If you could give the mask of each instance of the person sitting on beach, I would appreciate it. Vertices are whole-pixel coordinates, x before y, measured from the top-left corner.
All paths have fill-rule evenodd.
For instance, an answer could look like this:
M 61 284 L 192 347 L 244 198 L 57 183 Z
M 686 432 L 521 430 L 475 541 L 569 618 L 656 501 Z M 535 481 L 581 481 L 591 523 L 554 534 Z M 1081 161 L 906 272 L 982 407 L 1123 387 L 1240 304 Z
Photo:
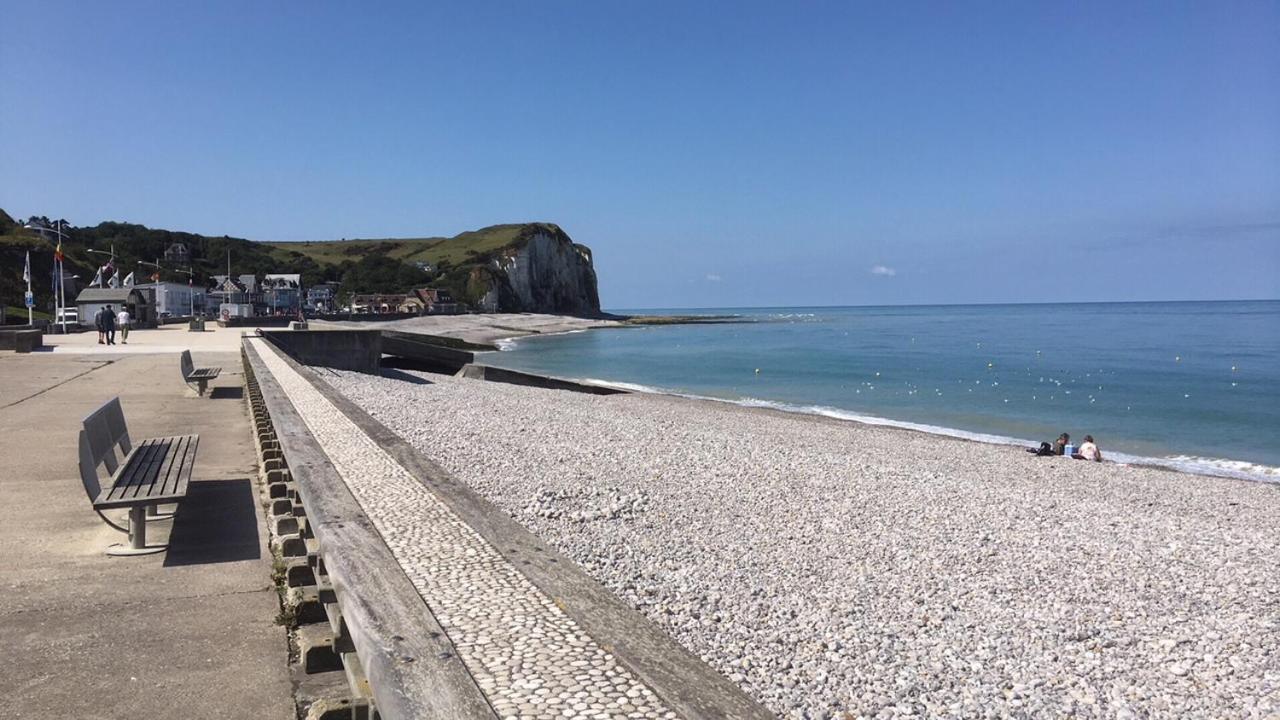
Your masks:
M 1102 462 L 1102 454 L 1091 435 L 1086 435 L 1082 444 L 1077 453 L 1073 454 L 1073 458 L 1078 459 L 1093 460 L 1091 461 Z
M 1040 456 L 1060 456 L 1065 454 L 1066 447 L 1069 443 L 1069 434 L 1063 433 L 1052 445 L 1048 442 L 1041 442 L 1039 448 L 1027 448 L 1027 452 Z

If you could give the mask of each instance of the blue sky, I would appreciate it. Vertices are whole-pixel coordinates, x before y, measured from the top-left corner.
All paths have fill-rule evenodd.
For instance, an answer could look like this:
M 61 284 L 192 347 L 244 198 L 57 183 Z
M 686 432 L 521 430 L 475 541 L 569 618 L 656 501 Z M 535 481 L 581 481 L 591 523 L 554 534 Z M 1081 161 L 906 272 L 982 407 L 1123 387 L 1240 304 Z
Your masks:
M 45 214 L 88 225 L 107 219 L 265 240 L 444 235 L 499 222 L 551 220 L 594 249 L 605 307 L 647 307 L 1256 298 L 1280 295 L 1280 3 L 697 3 L 681 2 L 382 4 L 272 3 L 0 2 L 0 206 L 16 215 Z

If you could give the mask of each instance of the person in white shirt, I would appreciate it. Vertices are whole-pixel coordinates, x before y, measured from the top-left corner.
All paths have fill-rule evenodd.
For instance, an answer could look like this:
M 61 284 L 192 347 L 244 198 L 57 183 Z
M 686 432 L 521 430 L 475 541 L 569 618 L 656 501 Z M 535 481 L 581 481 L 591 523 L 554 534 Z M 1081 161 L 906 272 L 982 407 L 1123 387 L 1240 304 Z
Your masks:
M 1077 455 L 1082 459 L 1102 462 L 1102 454 L 1091 435 L 1086 435 L 1083 443 L 1078 450 Z
M 122 343 L 127 345 L 127 340 L 129 333 L 131 317 L 126 308 L 122 307 L 116 318 L 118 327 L 121 331 Z

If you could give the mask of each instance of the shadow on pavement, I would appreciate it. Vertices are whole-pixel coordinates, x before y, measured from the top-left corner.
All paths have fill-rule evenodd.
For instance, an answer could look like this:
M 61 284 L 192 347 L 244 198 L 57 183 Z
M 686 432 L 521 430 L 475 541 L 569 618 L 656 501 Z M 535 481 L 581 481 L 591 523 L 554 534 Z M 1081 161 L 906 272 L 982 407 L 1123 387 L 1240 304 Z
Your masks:
M 190 485 L 187 498 L 180 504 L 174 519 L 164 566 L 174 566 L 231 562 L 255 559 L 261 556 L 258 531 L 258 521 L 253 484 L 250 479 L 193 481 Z
M 210 390 L 210 399 L 243 399 L 243 388 L 239 386 L 223 386 L 221 387 L 215 387 Z

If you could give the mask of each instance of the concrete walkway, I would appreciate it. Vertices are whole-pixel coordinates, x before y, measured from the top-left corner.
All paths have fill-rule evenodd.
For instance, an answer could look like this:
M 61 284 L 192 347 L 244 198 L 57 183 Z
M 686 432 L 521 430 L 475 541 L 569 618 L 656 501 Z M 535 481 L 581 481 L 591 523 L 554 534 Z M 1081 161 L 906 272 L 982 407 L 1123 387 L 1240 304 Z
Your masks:
M 97 333 L 93 331 L 72 333 L 64 335 L 46 333 L 43 338 L 47 352 L 58 354 L 75 353 L 105 356 L 158 353 L 167 354 L 176 354 L 187 348 L 194 353 L 205 352 L 239 353 L 242 334 L 254 334 L 255 329 L 239 327 L 221 328 L 216 322 L 208 321 L 205 332 L 189 332 L 186 324 L 171 324 L 149 329 L 132 330 L 126 345 L 118 331 L 115 345 L 101 345 L 97 343 Z
M 186 397 L 175 354 L 77 353 L 0 354 L 0 498 L 6 518 L 0 525 L 0 649 L 4 718 L 293 718 L 285 631 L 273 622 L 279 607 L 271 583 L 271 558 L 253 479 L 257 474 L 237 352 L 206 352 L 190 344 L 197 365 L 219 365 L 225 368 L 211 399 Z M 156 435 L 198 431 L 202 440 L 189 497 L 174 520 L 149 525 L 149 542 L 171 542 L 167 553 L 133 558 L 107 558 L 102 550 L 125 537 L 104 525 L 91 509 L 77 472 L 77 437 L 82 417 L 116 394 L 120 397 L 134 442 Z

